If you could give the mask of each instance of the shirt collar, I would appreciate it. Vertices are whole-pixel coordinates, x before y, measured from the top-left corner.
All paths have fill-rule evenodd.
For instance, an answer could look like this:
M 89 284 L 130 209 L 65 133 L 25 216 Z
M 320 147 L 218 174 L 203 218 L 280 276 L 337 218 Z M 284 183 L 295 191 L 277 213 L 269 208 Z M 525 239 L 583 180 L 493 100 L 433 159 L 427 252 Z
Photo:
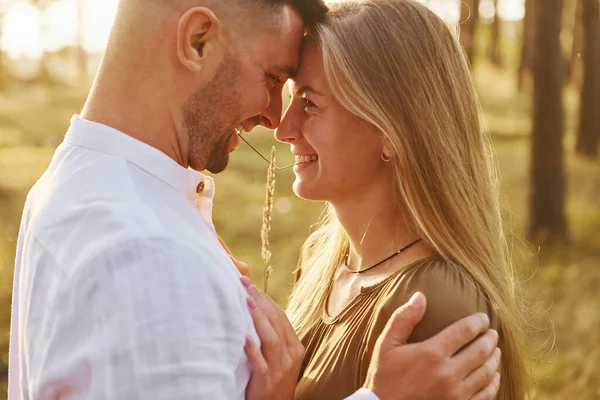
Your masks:
M 212 200 L 214 195 L 215 187 L 213 179 L 190 169 L 184 168 L 167 155 L 155 148 L 109 126 L 86 120 L 76 115 L 72 119 L 64 140 L 71 144 L 108 154 L 122 159 L 138 167 L 184 194 L 190 201 L 198 196 Z

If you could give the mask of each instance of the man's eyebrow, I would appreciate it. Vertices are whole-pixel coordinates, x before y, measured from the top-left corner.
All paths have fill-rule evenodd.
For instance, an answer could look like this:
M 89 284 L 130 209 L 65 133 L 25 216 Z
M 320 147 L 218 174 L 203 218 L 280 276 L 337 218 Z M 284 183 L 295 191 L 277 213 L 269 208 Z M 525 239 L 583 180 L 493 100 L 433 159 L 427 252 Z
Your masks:
M 289 66 L 278 66 L 274 68 L 282 75 L 286 76 L 288 78 L 295 76 L 296 72 L 297 72 L 295 67 Z

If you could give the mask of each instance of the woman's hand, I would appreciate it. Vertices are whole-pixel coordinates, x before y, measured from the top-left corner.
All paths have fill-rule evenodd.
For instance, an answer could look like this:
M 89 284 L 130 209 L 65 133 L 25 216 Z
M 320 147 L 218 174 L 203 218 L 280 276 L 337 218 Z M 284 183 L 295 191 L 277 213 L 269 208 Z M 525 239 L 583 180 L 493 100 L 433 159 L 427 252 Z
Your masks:
M 260 349 L 250 337 L 246 337 L 245 351 L 252 366 L 252 374 L 246 390 L 246 400 L 294 400 L 295 388 L 304 354 L 304 349 L 285 314 L 270 298 L 255 287 L 247 277 L 242 277 L 241 280 L 249 295 L 247 302 L 254 321 L 255 326 L 262 343 Z
M 230 250 L 221 237 L 217 235 L 219 241 L 222 246 L 228 254 L 230 257 L 232 261 L 240 273 L 244 276 L 248 277 L 249 275 L 249 268 L 247 264 L 241 261 L 239 261 L 235 258 Z

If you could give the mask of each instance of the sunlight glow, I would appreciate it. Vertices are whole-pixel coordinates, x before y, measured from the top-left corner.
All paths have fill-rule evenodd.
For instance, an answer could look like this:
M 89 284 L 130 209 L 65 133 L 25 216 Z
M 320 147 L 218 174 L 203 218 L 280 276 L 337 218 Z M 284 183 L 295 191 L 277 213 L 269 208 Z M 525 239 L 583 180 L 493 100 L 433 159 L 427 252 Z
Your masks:
M 38 9 L 25 0 L 20 0 L 9 7 L 2 22 L 2 34 L 0 45 L 11 58 L 27 57 L 32 58 L 40 58 L 44 49 L 48 51 L 56 51 L 68 45 L 75 45 L 76 41 L 78 25 L 77 16 L 77 0 L 59 0 L 53 3 L 41 14 Z M 118 0 L 84 0 L 84 47 L 89 52 L 102 52 L 105 47 L 111 26 L 118 4 Z M 431 8 L 435 12 L 451 24 L 458 21 L 460 17 L 459 0 L 418 0 Z M 500 0 L 498 10 L 499 17 L 506 21 L 513 21 L 522 19 L 524 15 L 524 0 Z M 494 12 L 492 0 L 482 0 L 480 10 L 483 19 L 488 20 L 493 16 Z M 3 10 L 7 7 L 4 0 L 0 0 Z
M 500 0 L 498 6 L 498 14 L 500 18 L 506 21 L 517 21 L 523 19 L 525 14 L 525 7 L 524 0 Z
M 41 56 L 40 27 L 41 16 L 38 10 L 33 6 L 27 3 L 16 3 L 7 13 L 4 18 L 3 24 L 1 46 L 7 53 L 9 57 L 16 58 L 22 56 L 34 58 Z
M 49 5 L 42 15 L 36 7 L 25 1 L 20 1 L 8 9 L 2 24 L 2 38 L 0 45 L 8 54 L 12 58 L 23 56 L 31 58 L 40 58 L 43 50 L 52 51 L 57 51 L 66 46 L 76 44 L 78 24 L 77 15 L 77 0 L 59 0 Z M 83 16 L 84 30 L 84 47 L 89 52 L 102 52 L 105 47 L 119 0 L 85 0 Z
M 51 5 L 43 15 L 44 24 L 43 31 L 51 34 L 43 34 L 43 47 L 49 51 L 58 51 L 67 44 L 73 44 L 76 37 L 78 26 L 77 15 L 77 11 L 75 7 L 74 1 L 68 1 L 61 0 Z

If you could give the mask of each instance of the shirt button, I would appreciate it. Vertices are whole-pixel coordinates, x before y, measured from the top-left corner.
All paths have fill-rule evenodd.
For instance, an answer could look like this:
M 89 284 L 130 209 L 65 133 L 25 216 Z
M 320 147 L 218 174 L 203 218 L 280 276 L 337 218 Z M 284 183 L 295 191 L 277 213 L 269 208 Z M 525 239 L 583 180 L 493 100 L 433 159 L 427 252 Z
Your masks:
M 205 187 L 205 183 L 204 182 L 200 182 L 198 185 L 196 190 L 197 194 L 201 194 L 203 191 Z

